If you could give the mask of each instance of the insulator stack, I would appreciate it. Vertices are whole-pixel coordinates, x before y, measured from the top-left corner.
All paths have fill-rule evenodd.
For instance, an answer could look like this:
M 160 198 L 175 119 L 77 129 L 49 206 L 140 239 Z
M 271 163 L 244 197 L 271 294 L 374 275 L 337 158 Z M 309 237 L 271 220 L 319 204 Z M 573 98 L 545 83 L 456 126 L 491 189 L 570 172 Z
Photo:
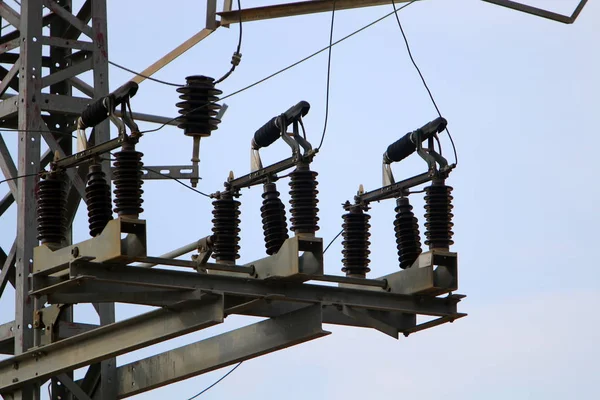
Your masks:
M 342 216 L 343 220 L 342 229 L 343 227 L 343 252 L 342 250 L 343 257 L 342 261 L 343 265 L 342 271 L 349 275 L 354 275 L 365 276 L 370 270 L 368 266 L 370 262 L 369 256 L 370 252 L 369 248 L 370 242 L 369 224 L 370 216 L 363 211 L 359 206 L 353 206 L 347 213 Z
M 417 219 L 412 211 L 413 208 L 407 197 L 397 199 L 396 214 L 394 225 L 400 268 L 405 269 L 410 267 L 422 252 L 419 228 Z
M 452 187 L 445 185 L 444 180 L 434 180 L 431 186 L 425 188 L 425 197 L 426 239 L 425 244 L 429 245 L 430 249 L 449 249 L 450 245 L 454 244 L 452 239 L 453 233 L 452 229 L 453 225 L 452 220 L 453 215 L 451 212 L 453 208 L 451 202 L 453 198 L 451 195 Z
M 178 127 L 183 129 L 185 135 L 191 136 L 206 137 L 210 136 L 212 131 L 217 129 L 218 124 L 221 122 L 216 116 L 222 105 L 216 104 L 218 97 L 223 92 L 215 88 L 214 79 L 209 77 L 197 75 L 186 77 L 186 86 L 178 88 L 179 97 L 182 101 L 176 104 L 182 116 L 178 118 Z
M 37 209 L 38 234 L 37 238 L 44 244 L 59 246 L 66 240 L 67 227 L 66 206 L 66 198 L 67 194 L 64 173 L 60 172 L 52 172 L 47 175 L 45 179 L 39 182 Z
M 94 237 L 101 233 L 108 222 L 113 219 L 112 212 L 110 187 L 105 178 L 101 165 L 97 164 L 90 165 L 88 177 L 87 175 L 86 197 L 90 235 Z
M 239 234 L 240 230 L 239 226 L 240 222 L 239 218 L 240 212 L 239 210 L 240 202 L 234 199 L 230 193 L 221 193 L 220 197 L 213 202 L 213 218 L 212 220 L 213 226 L 212 230 L 213 234 L 213 252 L 212 256 L 218 262 L 233 264 L 239 257 L 238 253 L 240 248 L 238 244 L 240 239 Z
M 136 151 L 134 143 L 127 142 L 123 144 L 121 151 L 114 154 L 116 161 L 114 162 L 113 179 L 115 187 L 114 193 L 115 197 L 114 201 L 115 205 L 114 211 L 121 217 L 138 218 L 143 209 L 141 206 L 143 202 L 142 196 L 143 192 L 141 188 L 143 183 L 142 177 L 143 175 L 142 170 L 143 164 L 141 160 L 143 153 Z
M 267 254 L 272 255 L 276 253 L 281 247 L 285 240 L 289 238 L 286 219 L 285 208 L 283 203 L 280 198 L 280 194 L 277 190 L 275 183 L 268 183 L 264 185 L 263 200 L 261 211 L 266 250 Z
M 291 219 L 291 230 L 298 234 L 314 234 L 319 228 L 318 224 L 319 218 L 317 215 L 318 211 L 317 205 L 318 201 L 317 197 L 318 191 L 316 188 L 318 183 L 316 180 L 317 173 L 310 170 L 308 164 L 300 164 L 290 175 L 290 187 Z

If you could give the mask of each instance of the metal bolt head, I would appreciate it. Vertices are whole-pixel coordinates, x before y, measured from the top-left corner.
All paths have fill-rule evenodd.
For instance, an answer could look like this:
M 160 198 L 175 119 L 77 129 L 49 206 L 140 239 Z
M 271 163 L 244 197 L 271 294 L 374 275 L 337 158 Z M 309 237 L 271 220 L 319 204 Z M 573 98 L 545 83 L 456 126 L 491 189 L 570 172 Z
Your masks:
M 79 249 L 77 246 L 72 248 L 71 253 L 73 257 L 78 257 L 79 255 Z

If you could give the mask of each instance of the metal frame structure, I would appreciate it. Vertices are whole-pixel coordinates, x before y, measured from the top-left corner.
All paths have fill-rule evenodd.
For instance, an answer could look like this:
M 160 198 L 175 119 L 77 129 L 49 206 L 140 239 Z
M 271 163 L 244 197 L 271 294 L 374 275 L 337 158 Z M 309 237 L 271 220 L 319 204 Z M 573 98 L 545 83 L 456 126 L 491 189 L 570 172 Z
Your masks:
M 145 220 L 113 219 L 99 237 L 54 250 L 38 245 L 36 226 L 36 188 L 39 173 L 55 158 L 74 154 L 71 137 L 76 128 L 76 119 L 91 102 L 109 94 L 106 0 L 86 0 L 80 10 L 73 10 L 72 0 L 22 0 L 20 13 L 0 0 L 0 17 L 13 27 L 6 33 L 0 32 L 0 63 L 11 68 L 0 67 L 0 128 L 19 130 L 16 162 L 0 134 L 0 167 L 10 190 L 0 201 L 0 216 L 14 203 L 17 209 L 16 239 L 8 252 L 0 249 L 0 295 L 9 282 L 16 290 L 15 320 L 0 326 L 0 351 L 13 357 L 0 362 L 0 394 L 8 399 L 39 399 L 41 385 L 51 378 L 53 398 L 86 400 L 123 398 L 329 334 L 322 323 L 373 328 L 391 336 L 406 335 L 466 316 L 456 309 L 463 296 L 451 293 L 458 288 L 457 254 L 435 250 L 422 254 L 412 268 L 376 279 L 324 275 L 322 242 L 319 238 L 292 237 L 276 255 L 237 266 L 207 263 L 205 239 L 160 257 L 148 257 L 145 241 Z M 232 11 L 231 0 L 225 0 L 224 11 L 217 13 L 216 0 L 207 0 L 207 27 L 142 72 L 144 76 L 152 75 L 222 25 L 332 10 L 333 0 L 318 0 Z M 264 317 L 263 321 L 116 368 L 115 356 L 223 322 L 228 314 Z M 85 192 L 86 164 L 67 170 L 69 185 L 66 217 L 71 225 Z M 115 302 L 152 305 L 160 309 L 123 321 L 115 321 Z M 92 303 L 99 315 L 100 326 L 74 322 L 70 303 Z M 585 4 L 584 0 L 571 17 L 560 16 L 505 0 L 483 0 L 571 24 Z M 387 4 L 384 0 L 336 0 L 336 10 Z M 89 140 L 92 145 L 110 141 L 109 120 L 96 126 Z M 170 122 L 167 118 L 135 113 L 133 118 L 158 123 Z M 188 166 L 168 167 L 152 167 L 175 176 Z M 76 382 L 73 378 L 73 369 L 89 366 L 84 378 Z M 171 259 L 194 250 L 201 253 L 190 261 Z M 194 272 L 150 268 L 157 265 L 177 266 Z M 86 83 L 77 76 L 91 70 L 94 82 Z M 339 287 L 319 285 L 307 281 L 337 282 Z M 110 178 L 111 166 L 105 161 L 102 169 Z M 426 322 L 417 321 L 417 315 L 433 317 Z M 41 139 L 49 148 L 41 155 Z M 148 173 L 147 179 L 160 178 L 158 174 Z M 197 170 L 181 177 L 197 176 Z M 133 79 L 139 83 L 146 78 L 140 76 Z M 160 368 L 168 363 L 176 368 Z M 75 96 L 74 89 L 85 95 Z

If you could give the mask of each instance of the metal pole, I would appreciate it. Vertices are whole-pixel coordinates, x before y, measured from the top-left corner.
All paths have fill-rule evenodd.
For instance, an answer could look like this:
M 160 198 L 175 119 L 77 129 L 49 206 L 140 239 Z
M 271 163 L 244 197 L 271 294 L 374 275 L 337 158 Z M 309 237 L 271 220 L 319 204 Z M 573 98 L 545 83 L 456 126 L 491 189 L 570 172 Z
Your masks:
M 207 237 L 206 237 L 193 242 L 188 244 L 181 247 L 168 252 L 158 257 L 160 258 L 173 259 L 181 256 L 198 249 L 202 246 L 205 241 L 206 241 Z M 159 265 L 154 263 L 142 263 L 137 265 L 139 267 L 150 268 Z

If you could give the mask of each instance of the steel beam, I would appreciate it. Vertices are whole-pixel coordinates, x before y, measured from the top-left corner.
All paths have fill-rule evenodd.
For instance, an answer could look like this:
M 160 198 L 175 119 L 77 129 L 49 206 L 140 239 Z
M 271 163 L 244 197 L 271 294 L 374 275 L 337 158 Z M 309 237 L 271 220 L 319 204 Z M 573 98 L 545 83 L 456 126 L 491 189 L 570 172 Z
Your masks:
M 3 77 L 1 82 L 0 83 L 0 96 L 5 94 L 5 93 L 13 82 L 19 71 L 20 67 L 20 59 L 18 58 L 15 62 L 11 68 Z
M 567 24 L 573 24 L 586 4 L 588 0 L 581 0 L 571 16 L 567 16 L 521 3 L 509 0 L 483 0 L 483 1 L 532 15 L 543 18 Z
M 6 286 L 8 281 L 12 281 L 13 284 L 15 284 L 14 280 L 15 276 L 15 260 L 17 248 L 17 244 L 15 240 L 7 256 L 3 263 L 2 271 L 0 273 L 0 296 L 3 295 Z
M 63 81 L 72 77 L 76 76 L 92 69 L 92 59 L 88 58 L 69 67 L 65 68 L 46 76 L 42 80 L 42 87 L 47 87 Z
M 10 207 L 13 203 L 14 203 L 15 199 L 12 193 L 13 192 L 10 192 L 6 194 L 2 200 L 0 200 L 0 216 L 2 216 Z
M 137 75 L 131 80 L 139 84 L 152 75 L 157 72 L 201 41 L 210 35 L 214 30 L 206 28 L 198 32 L 154 63 Z
M 36 204 L 37 174 L 40 170 L 40 142 L 39 125 L 42 65 L 42 45 L 40 39 L 42 35 L 42 0 L 22 0 L 20 27 L 19 31 L 21 67 L 19 74 L 19 96 L 1 103 L 18 104 L 18 175 L 23 177 L 19 181 L 17 198 L 17 227 L 15 277 L 15 351 L 16 358 L 25 353 L 35 344 L 35 332 L 33 328 L 33 314 L 37 303 L 29 295 L 29 277 L 33 255 L 33 248 L 37 243 Z M 24 387 L 12 394 L 13 400 L 31 400 L 39 398 L 39 384 L 34 384 Z
M 18 30 L 20 27 L 20 15 L 13 9 L 3 1 L 0 4 L 0 16 L 7 21 L 14 27 Z
M 85 391 L 73 381 L 71 377 L 64 373 L 57 375 L 57 379 L 79 400 L 92 400 Z
M 89 38 L 94 39 L 93 30 L 86 24 L 53 0 L 43 0 L 44 5 L 48 8 L 54 13 L 74 27 L 82 33 L 89 37 Z
M 23 387 L 29 383 L 38 382 L 66 371 L 119 355 L 221 323 L 224 319 L 223 306 L 223 298 L 219 296 L 210 296 L 205 300 L 191 303 L 174 310 L 162 309 L 143 314 L 117 323 L 110 324 L 80 335 L 45 346 L 41 349 L 34 349 L 9 359 L 0 362 L 0 394 Z
M 76 18 L 80 20 L 87 25 L 92 17 L 92 8 L 91 6 L 92 0 L 86 0 L 84 4 L 81 7 L 78 13 L 77 12 Z M 77 39 L 81 35 L 81 31 L 72 25 L 69 25 L 63 36 L 68 39 Z
M 251 8 L 216 13 L 221 16 L 220 25 L 228 25 L 236 23 L 278 18 L 332 11 L 334 3 L 336 11 L 357 8 L 385 5 L 390 5 L 390 0 L 312 0 L 299 2 Z M 396 3 L 406 3 L 412 0 L 396 0 Z
M 200 289 L 251 298 L 275 297 L 279 300 L 310 304 L 318 303 L 344 305 L 364 309 L 390 311 L 437 316 L 455 315 L 458 301 L 456 297 L 439 298 L 428 296 L 412 296 L 378 291 L 336 287 L 309 284 L 291 285 L 283 283 L 278 285 L 264 280 L 166 270 L 127 266 L 118 266 L 112 270 L 94 263 L 71 264 L 70 272 L 74 285 L 78 284 L 77 277 L 83 280 L 92 279 L 98 283 L 105 282 L 112 282 L 169 289 Z M 54 291 L 52 288 L 35 292 L 40 295 Z M 71 292 L 75 293 L 76 288 L 70 288 Z
M 118 398 L 124 398 L 233 364 L 331 334 L 321 328 L 321 308 L 317 304 L 273 319 L 269 319 L 188 345 L 122 366 L 118 368 Z
M 13 161 L 12 157 L 8 148 L 4 140 L 2 135 L 0 135 L 0 169 L 7 180 L 6 184 L 7 183 L 10 189 L 13 196 L 17 196 L 18 188 L 17 182 L 15 178 L 18 176 L 16 167 Z

